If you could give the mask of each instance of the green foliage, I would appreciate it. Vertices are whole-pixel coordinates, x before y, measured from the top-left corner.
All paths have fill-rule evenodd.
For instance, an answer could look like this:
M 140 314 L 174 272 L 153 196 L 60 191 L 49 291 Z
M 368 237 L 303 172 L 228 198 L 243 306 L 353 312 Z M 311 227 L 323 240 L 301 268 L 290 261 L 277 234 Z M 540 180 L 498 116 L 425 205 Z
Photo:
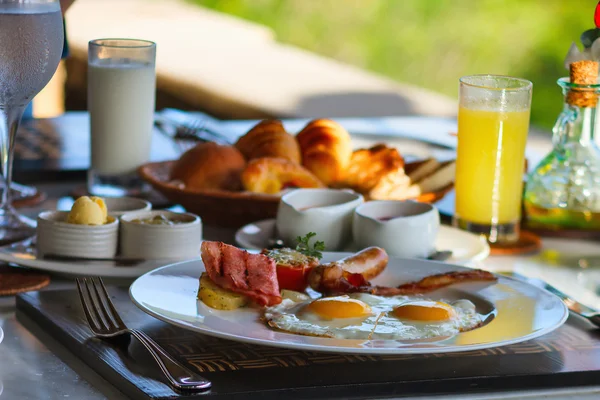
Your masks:
M 571 43 L 575 41 L 580 45 L 579 38 L 583 31 L 593 27 L 594 0 L 190 0 L 197 4 L 259 23 L 272 28 L 279 40 L 374 71 L 400 81 L 431 89 L 452 96 L 457 96 L 458 80 L 460 76 L 479 73 L 503 74 L 526 78 L 534 83 L 532 123 L 547 128 L 552 125 L 561 108 L 561 93 L 555 82 L 560 77 L 568 74 L 563 65 L 563 60 Z

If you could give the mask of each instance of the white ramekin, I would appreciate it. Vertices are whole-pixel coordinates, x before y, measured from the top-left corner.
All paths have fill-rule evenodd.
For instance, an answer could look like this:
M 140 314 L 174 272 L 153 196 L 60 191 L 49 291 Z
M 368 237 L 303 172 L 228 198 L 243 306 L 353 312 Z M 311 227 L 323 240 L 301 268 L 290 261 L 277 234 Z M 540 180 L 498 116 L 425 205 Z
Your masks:
M 37 252 L 39 256 L 52 255 L 91 258 L 111 258 L 116 256 L 118 241 L 119 221 L 113 217 L 109 217 L 109 222 L 103 225 L 85 225 L 66 223 L 68 212 L 64 211 L 46 211 L 38 215 L 36 232 L 37 236 L 36 243 Z
M 121 255 L 126 258 L 161 259 L 187 259 L 199 257 L 200 253 L 200 244 L 202 240 L 202 227 L 201 220 L 197 215 L 189 213 L 178 213 L 166 211 L 147 211 L 123 214 L 120 218 L 120 243 Z M 150 218 L 161 214 L 170 219 L 175 219 L 186 222 L 172 225 L 160 225 L 142 224 L 131 221 L 137 219 Z

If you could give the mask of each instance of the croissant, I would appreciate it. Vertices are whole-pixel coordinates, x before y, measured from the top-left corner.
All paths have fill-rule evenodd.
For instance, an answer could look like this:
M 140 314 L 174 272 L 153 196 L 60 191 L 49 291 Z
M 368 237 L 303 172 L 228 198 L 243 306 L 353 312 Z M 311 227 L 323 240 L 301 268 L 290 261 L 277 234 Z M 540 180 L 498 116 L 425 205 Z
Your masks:
M 241 177 L 244 188 L 249 191 L 258 193 L 275 194 L 288 187 L 307 188 L 321 188 L 326 186 L 322 182 L 309 171 L 300 165 L 286 159 L 265 157 L 251 160 L 243 172 Z
M 249 160 L 256 158 L 271 157 L 284 158 L 300 164 L 301 159 L 299 146 L 295 138 L 285 130 L 280 120 L 263 120 L 256 125 L 236 142 L 235 147 Z
M 344 128 L 335 122 L 327 119 L 318 119 L 310 122 L 304 128 L 297 136 L 298 143 L 299 143 L 304 166 L 318 177 L 321 181 L 327 185 L 332 184 L 341 180 L 345 177 L 352 153 L 350 136 Z
M 397 149 L 389 147 L 384 144 L 378 144 L 368 149 L 360 149 L 353 152 L 351 158 L 346 177 L 340 186 L 351 188 L 356 191 L 364 194 L 368 192 L 381 182 L 386 176 L 393 175 L 404 176 L 404 160 Z

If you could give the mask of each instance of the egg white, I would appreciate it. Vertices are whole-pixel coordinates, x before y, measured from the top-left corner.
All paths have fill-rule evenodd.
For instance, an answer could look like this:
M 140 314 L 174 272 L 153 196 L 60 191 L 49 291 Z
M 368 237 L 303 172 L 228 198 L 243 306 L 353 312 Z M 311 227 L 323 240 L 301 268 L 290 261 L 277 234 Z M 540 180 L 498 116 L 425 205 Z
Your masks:
M 441 321 L 423 321 L 400 319 L 390 313 L 394 308 L 412 301 L 422 301 L 428 299 L 412 296 L 399 296 L 383 297 L 366 294 L 351 294 L 347 297 L 362 301 L 371 307 L 371 314 L 365 317 L 351 318 L 339 318 L 327 319 L 304 308 L 314 300 L 295 302 L 289 299 L 285 299 L 278 305 L 265 309 L 264 314 L 264 319 L 272 328 L 291 333 L 313 336 L 346 339 L 382 339 L 407 340 L 428 339 L 453 336 L 460 332 L 470 330 L 479 326 L 482 321 L 481 315 L 476 312 L 474 304 L 467 300 L 459 300 L 449 304 L 455 310 L 456 314 L 453 318 Z

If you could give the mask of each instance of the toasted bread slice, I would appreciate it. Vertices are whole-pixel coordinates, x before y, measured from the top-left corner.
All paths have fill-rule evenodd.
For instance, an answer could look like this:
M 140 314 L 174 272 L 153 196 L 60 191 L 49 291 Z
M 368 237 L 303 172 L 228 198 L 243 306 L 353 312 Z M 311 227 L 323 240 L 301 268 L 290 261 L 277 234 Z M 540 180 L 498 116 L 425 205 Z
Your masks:
M 440 162 L 433 158 L 428 158 L 430 159 L 425 160 L 421 165 L 409 173 L 408 175 L 412 183 L 416 183 L 420 181 L 433 173 L 441 167 Z
M 435 192 L 440 190 L 448 186 L 454 181 L 456 172 L 456 162 L 452 162 L 440 168 L 436 171 L 415 184 L 411 185 L 411 187 L 415 186 L 418 188 L 419 194 Z

